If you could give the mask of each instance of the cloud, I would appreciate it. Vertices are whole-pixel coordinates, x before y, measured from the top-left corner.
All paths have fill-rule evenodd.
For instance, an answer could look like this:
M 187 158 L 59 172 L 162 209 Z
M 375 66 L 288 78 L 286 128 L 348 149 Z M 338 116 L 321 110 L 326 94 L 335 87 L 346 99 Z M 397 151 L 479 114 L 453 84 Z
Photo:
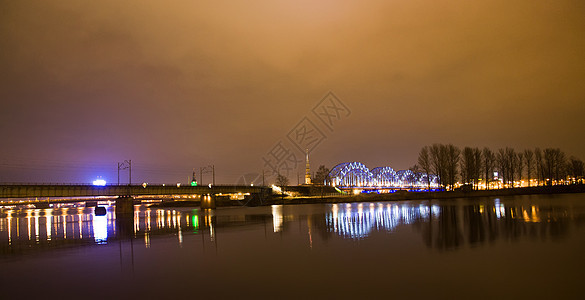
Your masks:
M 158 1 L 34 1 L 5 3 L 1 13 L 0 34 L 4 50 L 0 51 L 0 94 L 3 103 L 0 132 L 11 146 L 1 151 L 6 158 L 15 155 L 34 156 L 42 145 L 47 156 L 57 157 L 64 153 L 81 158 L 107 143 L 108 154 L 99 159 L 112 160 L 134 156 L 162 165 L 194 165 L 212 162 L 247 172 L 263 167 L 260 158 L 329 91 L 333 91 L 354 110 L 350 119 L 317 149 L 323 153 L 338 153 L 342 139 L 377 147 L 373 150 L 339 153 L 339 157 L 376 157 L 371 164 L 397 161 L 407 168 L 422 145 L 438 142 L 450 142 L 461 145 L 512 146 L 522 148 L 551 144 L 585 159 L 584 143 L 575 139 L 583 125 L 582 80 L 585 76 L 585 64 L 581 56 L 585 49 L 584 5 L 579 1 L 531 2 L 487 1 L 417 1 L 257 1 L 251 4 L 247 1 L 176 1 L 171 4 Z

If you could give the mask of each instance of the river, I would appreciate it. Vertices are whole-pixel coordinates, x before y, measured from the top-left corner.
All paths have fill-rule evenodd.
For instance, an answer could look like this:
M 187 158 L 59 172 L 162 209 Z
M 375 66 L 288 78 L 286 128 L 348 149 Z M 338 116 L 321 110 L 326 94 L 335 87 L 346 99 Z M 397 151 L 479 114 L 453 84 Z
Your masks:
M 108 206 L 106 216 L 94 216 L 94 208 L 85 208 L 82 204 L 44 209 L 1 209 L 0 214 L 0 282 L 2 298 L 147 298 L 194 297 L 241 298 L 410 298 L 445 299 L 462 298 L 489 299 L 500 298 L 573 299 L 582 297 L 582 279 L 585 273 L 585 193 L 445 200 L 333 204 L 279 205 L 259 207 L 232 207 L 207 210 L 196 208 L 150 208 L 144 205 L 135 206 L 134 217 L 116 218 L 113 207 Z

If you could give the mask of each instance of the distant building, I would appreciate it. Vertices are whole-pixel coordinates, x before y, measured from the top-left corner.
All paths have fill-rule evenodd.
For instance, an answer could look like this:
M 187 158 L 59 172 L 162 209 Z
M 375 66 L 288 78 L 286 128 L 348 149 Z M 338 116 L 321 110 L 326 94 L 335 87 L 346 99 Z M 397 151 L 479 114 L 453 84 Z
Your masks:
M 311 184 L 311 175 L 310 170 L 309 157 L 309 153 L 307 148 L 306 153 L 306 167 L 305 180 L 304 184 L 309 185 Z

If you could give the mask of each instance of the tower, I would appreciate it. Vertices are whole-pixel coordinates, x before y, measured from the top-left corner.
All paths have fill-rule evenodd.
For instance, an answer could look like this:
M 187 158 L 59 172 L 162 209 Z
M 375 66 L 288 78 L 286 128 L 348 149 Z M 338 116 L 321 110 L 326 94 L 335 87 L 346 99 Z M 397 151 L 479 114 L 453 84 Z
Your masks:
M 306 150 L 306 168 L 305 179 L 305 183 L 306 185 L 310 185 L 311 183 L 311 175 L 310 171 L 309 156 L 309 152 L 307 148 Z

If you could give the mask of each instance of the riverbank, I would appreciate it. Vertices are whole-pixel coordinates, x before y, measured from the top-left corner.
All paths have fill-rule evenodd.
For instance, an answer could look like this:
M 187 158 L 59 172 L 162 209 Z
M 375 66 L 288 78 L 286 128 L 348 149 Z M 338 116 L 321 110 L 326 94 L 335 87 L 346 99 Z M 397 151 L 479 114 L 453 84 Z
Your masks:
M 585 185 L 563 185 L 565 186 L 532 187 L 505 189 L 466 191 L 421 192 L 397 191 L 393 193 L 381 194 L 376 193 L 353 195 L 319 196 L 282 197 L 275 195 L 267 199 L 256 199 L 253 201 L 225 201 L 227 200 L 216 201 L 216 207 L 243 206 L 255 206 L 278 205 L 282 204 L 289 205 L 301 204 L 334 203 L 369 202 L 388 201 L 427 200 L 442 200 L 460 198 L 495 197 L 522 195 L 551 194 L 578 193 L 585 193 Z M 196 200 L 190 201 L 176 201 L 159 203 L 154 205 L 156 207 L 187 207 L 198 206 L 201 204 Z
M 391 201 L 422 200 L 440 200 L 460 198 L 491 197 L 496 197 L 522 195 L 551 194 L 578 193 L 585 193 L 585 185 L 564 185 L 566 186 L 532 187 L 505 189 L 466 191 L 419 192 L 398 191 L 393 193 L 383 194 L 362 194 L 350 196 L 314 197 L 300 197 L 292 198 L 292 197 L 281 199 L 276 197 L 267 202 L 266 205 L 277 204 L 301 204 L 324 203 L 339 203 L 362 202 Z

